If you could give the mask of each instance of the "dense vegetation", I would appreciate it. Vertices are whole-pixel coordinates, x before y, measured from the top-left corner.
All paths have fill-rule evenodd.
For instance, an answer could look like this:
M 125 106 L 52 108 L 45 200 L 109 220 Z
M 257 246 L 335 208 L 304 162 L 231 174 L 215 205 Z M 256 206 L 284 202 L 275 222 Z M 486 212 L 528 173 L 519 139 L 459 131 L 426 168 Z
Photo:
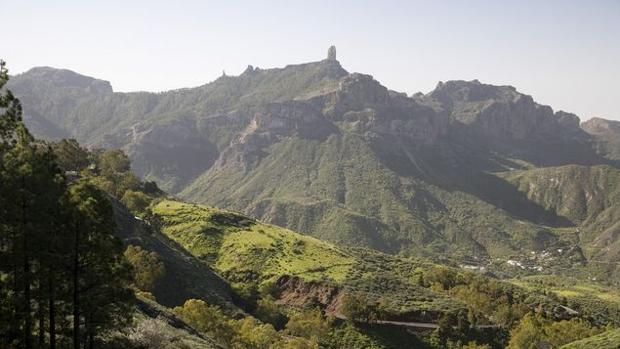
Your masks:
M 83 347 L 92 348 L 102 333 L 125 327 L 131 318 L 132 292 L 129 288 L 130 272 L 122 254 L 123 246 L 114 233 L 115 225 L 112 207 L 105 193 L 86 181 L 76 181 L 69 186 L 52 147 L 33 138 L 22 123 L 20 102 L 7 90 L 0 97 L 0 240 L 0 308 L 0 345 L 4 348 L 26 348 L 43 347 L 49 344 L 49 348 L 64 347 L 70 342 L 75 349 Z M 0 66 L 0 90 L 5 85 L 8 76 L 3 62 Z

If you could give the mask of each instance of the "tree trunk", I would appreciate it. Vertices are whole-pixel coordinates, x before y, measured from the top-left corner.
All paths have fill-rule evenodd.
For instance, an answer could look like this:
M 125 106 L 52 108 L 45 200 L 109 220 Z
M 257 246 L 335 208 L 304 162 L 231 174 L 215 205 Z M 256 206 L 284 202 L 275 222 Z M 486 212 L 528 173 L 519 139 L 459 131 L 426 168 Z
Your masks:
M 19 273 L 20 263 L 18 259 L 18 247 L 20 244 L 18 241 L 18 237 L 14 229 L 12 229 L 13 253 L 11 260 L 12 266 L 14 299 L 11 305 L 11 310 L 13 317 L 11 317 L 15 320 L 10 323 L 8 343 L 15 339 L 19 338 L 21 335 L 19 326 L 22 320 L 22 316 L 18 302 L 21 289 L 19 282 Z
M 72 272 L 73 282 L 73 349 L 80 349 L 80 320 L 79 297 L 78 265 L 79 261 L 78 251 L 79 245 L 79 226 L 75 226 L 75 230 L 73 252 L 73 268 Z
M 28 239 L 29 237 L 28 230 L 26 226 L 26 211 L 27 207 L 26 200 L 22 191 L 22 200 L 21 204 L 22 223 L 21 221 L 23 243 L 22 241 L 23 255 L 23 274 L 24 309 L 23 308 L 24 316 L 24 326 L 23 330 L 24 340 L 24 349 L 32 349 L 32 340 L 31 336 L 32 328 L 31 305 L 30 282 L 31 284 L 30 275 L 30 268 L 29 243 Z M 22 175 L 22 190 L 26 189 L 25 177 Z
M 55 310 L 55 294 L 53 278 L 50 271 L 50 275 L 48 275 L 48 286 L 49 306 L 48 304 L 49 310 L 49 338 L 50 346 L 49 344 L 50 349 L 56 349 L 56 328 L 55 319 L 56 315 Z
M 24 253 L 23 263 L 24 281 L 24 311 L 23 309 L 24 317 L 24 327 L 23 331 L 24 337 L 24 345 L 25 349 L 32 349 L 32 344 L 31 331 L 32 327 L 31 306 L 30 283 L 30 264 L 28 254 Z
M 94 336 L 92 332 L 90 333 L 89 334 L 89 344 L 88 349 L 94 349 Z
M 38 306 L 37 310 L 38 314 L 38 341 L 39 347 L 43 347 L 45 340 L 45 311 L 44 306 L 45 302 L 43 288 L 43 283 L 40 276 L 38 286 Z

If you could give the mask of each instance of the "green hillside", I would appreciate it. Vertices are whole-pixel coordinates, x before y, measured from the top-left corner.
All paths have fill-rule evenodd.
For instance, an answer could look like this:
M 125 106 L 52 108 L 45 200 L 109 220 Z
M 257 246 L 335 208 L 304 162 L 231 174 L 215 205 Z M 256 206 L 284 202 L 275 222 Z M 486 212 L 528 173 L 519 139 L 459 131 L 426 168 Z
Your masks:
M 238 314 L 243 312 L 233 303 L 233 292 L 227 283 L 209 267 L 177 245 L 171 240 L 155 231 L 141 219 L 137 219 L 122 203 L 115 201 L 115 214 L 118 226 L 118 234 L 123 240 L 126 245 L 139 246 L 146 250 L 157 253 L 167 271 L 163 277 L 156 281 L 152 292 L 158 303 L 168 307 L 180 306 L 188 299 L 203 299 L 211 304 L 220 306 L 231 314 Z
M 397 259 L 385 256 L 376 261 L 372 259 L 373 253 L 351 250 L 342 250 L 331 244 L 275 226 L 261 223 L 238 214 L 205 206 L 166 200 L 155 205 L 152 209 L 153 213 L 161 222 L 162 232 L 179 243 L 194 255 L 211 265 L 228 280 L 241 291 L 248 288 L 258 289 L 265 285 L 279 281 L 284 277 L 298 277 L 307 283 L 317 281 L 336 286 L 373 292 L 378 291 L 364 288 L 374 287 L 373 280 L 386 271 L 385 278 L 393 276 L 395 289 L 379 291 L 381 297 L 388 297 L 391 292 L 410 292 L 415 294 L 395 295 L 404 302 L 393 306 L 397 313 L 418 309 L 445 311 L 458 310 L 462 305 L 416 285 L 415 266 L 424 264 L 411 261 L 407 267 L 411 270 L 407 271 L 401 261 L 399 273 L 389 268 L 399 264 Z
M 261 223 L 235 213 L 210 207 L 165 200 L 153 206 L 153 213 L 162 221 L 162 232 L 179 243 L 194 255 L 214 266 L 224 275 L 241 274 L 248 272 L 257 275 L 260 282 L 284 275 L 297 275 L 309 280 L 324 278 L 339 282 L 345 279 L 354 263 L 354 258 L 344 253 L 328 243 L 278 227 Z
M 360 294 L 367 298 L 371 307 L 381 306 L 380 314 L 387 319 L 402 319 L 434 321 L 447 314 L 456 314 L 477 303 L 480 321 L 499 321 L 491 315 L 498 305 L 491 299 L 483 306 L 478 304 L 481 298 L 469 298 L 480 291 L 472 291 L 471 287 L 486 287 L 508 293 L 524 307 L 541 301 L 552 309 L 558 300 L 548 299 L 537 289 L 526 291 L 495 280 L 417 259 L 396 257 L 358 248 L 350 249 L 338 248 L 331 244 L 278 227 L 260 222 L 235 213 L 210 207 L 167 200 L 162 200 L 151 208 L 154 219 L 163 233 L 179 243 L 193 254 L 213 267 L 246 298 L 259 297 L 262 289 L 279 289 L 275 294 L 283 303 L 295 306 L 308 306 L 310 300 L 314 297 L 331 312 L 340 313 L 342 305 L 342 297 L 348 294 Z M 485 299 L 491 295 L 477 295 Z

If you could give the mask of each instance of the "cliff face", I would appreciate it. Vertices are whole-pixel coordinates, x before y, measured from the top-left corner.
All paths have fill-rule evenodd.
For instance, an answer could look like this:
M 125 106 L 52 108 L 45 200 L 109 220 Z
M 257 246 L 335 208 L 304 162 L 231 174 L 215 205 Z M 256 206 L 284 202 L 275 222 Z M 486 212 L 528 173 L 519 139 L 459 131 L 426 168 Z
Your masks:
M 496 86 L 483 84 L 475 80 L 470 82 L 464 81 L 451 81 L 438 84 L 437 88 L 425 97 L 438 105 L 439 109 L 447 111 L 452 119 L 456 120 L 487 137 L 504 140 L 533 140 L 551 137 L 567 137 L 579 132 L 579 119 L 576 115 L 563 112 L 553 112 L 550 106 L 545 106 L 535 103 L 532 97 L 517 92 L 515 88 L 510 86 Z

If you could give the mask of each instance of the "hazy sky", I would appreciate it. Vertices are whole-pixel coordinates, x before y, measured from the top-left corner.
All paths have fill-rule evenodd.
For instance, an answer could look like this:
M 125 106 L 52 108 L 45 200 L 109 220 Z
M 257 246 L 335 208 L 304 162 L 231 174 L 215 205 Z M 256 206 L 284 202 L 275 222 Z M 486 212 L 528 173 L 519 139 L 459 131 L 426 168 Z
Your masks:
M 438 81 L 457 79 L 478 79 L 485 83 L 514 85 L 522 92 L 533 95 L 538 102 L 576 113 L 585 119 L 595 116 L 620 119 L 620 0 L 537 1 L 354 1 L 332 0 L 281 1 L 181 0 L 172 1 L 0 0 L 0 57 L 6 60 L 13 74 L 41 65 L 70 69 L 80 73 L 110 81 L 116 91 L 158 91 L 200 85 L 217 78 L 224 70 L 230 75 L 238 75 L 249 64 L 266 68 L 323 59 L 330 44 L 337 45 L 339 62 L 349 71 L 370 74 L 390 89 L 410 93 L 431 91 Z

